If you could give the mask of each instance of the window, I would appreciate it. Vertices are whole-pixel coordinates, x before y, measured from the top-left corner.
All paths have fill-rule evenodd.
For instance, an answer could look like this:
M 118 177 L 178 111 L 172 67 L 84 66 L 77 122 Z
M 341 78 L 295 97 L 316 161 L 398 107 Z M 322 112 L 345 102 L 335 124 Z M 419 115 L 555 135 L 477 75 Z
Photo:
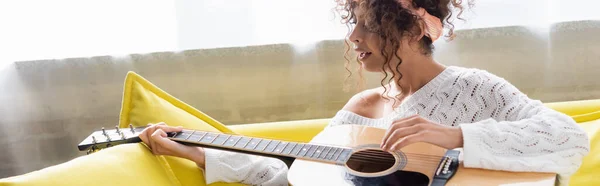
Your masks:
M 331 11 L 334 4 L 333 0 L 305 0 L 301 1 L 283 0 L 107 0 L 88 1 L 68 0 L 20 0 L 0 2 L 0 19 L 3 25 L 0 31 L 0 50 L 5 51 L 0 57 L 0 63 L 23 60 L 129 54 L 162 51 L 173 51 L 202 48 L 228 47 L 280 43 L 293 43 L 306 44 L 325 39 L 342 39 L 347 33 L 346 27 L 338 22 Z M 548 0 L 476 0 L 476 7 L 465 15 L 469 22 L 456 21 L 457 28 L 461 29 L 515 25 L 524 25 L 545 28 L 553 22 L 580 20 L 600 19 L 600 11 L 594 10 L 600 6 L 600 1 L 590 0 L 572 0 L 568 1 Z

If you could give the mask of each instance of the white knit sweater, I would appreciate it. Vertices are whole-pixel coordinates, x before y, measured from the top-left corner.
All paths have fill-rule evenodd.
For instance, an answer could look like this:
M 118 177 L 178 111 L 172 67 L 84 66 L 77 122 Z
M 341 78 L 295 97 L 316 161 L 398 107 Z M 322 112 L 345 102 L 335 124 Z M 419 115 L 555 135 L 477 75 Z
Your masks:
M 367 118 L 342 109 L 331 119 L 329 126 L 348 124 L 365 125 L 387 129 L 394 120 L 417 114 L 425 118 L 443 125 L 460 127 L 463 133 L 464 167 L 512 171 L 558 172 L 560 185 L 567 185 L 569 176 L 579 168 L 583 158 L 589 151 L 589 139 L 585 132 L 570 117 L 546 107 L 539 101 L 530 99 L 507 81 L 483 70 L 450 66 L 431 81 L 406 99 L 393 113 L 381 118 Z M 287 185 L 287 167 L 279 160 L 248 155 L 206 149 L 206 182 L 211 183 L 220 181 L 227 182 L 240 182 L 251 185 Z

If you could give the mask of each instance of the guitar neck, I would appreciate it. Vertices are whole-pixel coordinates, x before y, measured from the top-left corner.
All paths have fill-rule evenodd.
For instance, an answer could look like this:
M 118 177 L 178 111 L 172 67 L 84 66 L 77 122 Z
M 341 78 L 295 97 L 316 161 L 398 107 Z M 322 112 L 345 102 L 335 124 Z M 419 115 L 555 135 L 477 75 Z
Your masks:
M 353 149 L 304 143 L 300 143 L 262 138 L 251 137 L 194 130 L 188 130 L 184 129 L 182 132 L 169 134 L 169 139 L 183 144 L 236 152 L 284 159 L 285 158 L 290 158 L 321 162 L 326 163 L 343 165 L 347 160 Z
M 283 160 L 298 159 L 343 165 L 348 159 L 353 149 L 332 146 L 301 143 L 244 136 L 203 131 L 184 129 L 180 132 L 168 134 L 168 138 L 182 144 L 229 151 L 278 158 Z M 126 143 L 137 143 L 141 142 L 139 135 L 146 127 L 134 127 L 130 124 L 129 128 L 121 128 L 115 127 L 115 129 L 107 130 L 95 131 L 78 145 L 80 151 L 88 151 L 88 153 L 95 151 L 95 150 Z

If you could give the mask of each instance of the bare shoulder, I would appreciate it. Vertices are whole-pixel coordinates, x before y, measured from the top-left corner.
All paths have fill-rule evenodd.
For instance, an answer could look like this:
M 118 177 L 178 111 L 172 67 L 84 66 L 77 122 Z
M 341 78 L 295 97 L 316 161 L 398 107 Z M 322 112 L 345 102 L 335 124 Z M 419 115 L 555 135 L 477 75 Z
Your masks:
M 373 118 L 378 116 L 383 106 L 381 94 L 382 90 L 378 88 L 371 89 L 365 90 L 354 95 L 350 99 L 342 109 L 348 111 L 353 112 L 361 116 Z

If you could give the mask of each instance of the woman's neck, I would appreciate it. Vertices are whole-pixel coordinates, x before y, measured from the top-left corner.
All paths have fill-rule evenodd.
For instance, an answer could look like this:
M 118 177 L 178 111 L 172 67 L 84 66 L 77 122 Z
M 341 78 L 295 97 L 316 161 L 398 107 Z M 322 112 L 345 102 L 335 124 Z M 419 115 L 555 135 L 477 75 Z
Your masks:
M 398 93 L 402 93 L 403 96 L 407 96 L 411 95 L 429 82 L 446 69 L 445 68 L 447 67 L 433 60 L 433 58 L 424 56 L 415 58 L 406 60 L 400 65 L 400 71 L 402 75 L 401 79 L 394 79 L 390 84 L 390 88 Z M 395 82 L 399 82 L 400 86 Z

